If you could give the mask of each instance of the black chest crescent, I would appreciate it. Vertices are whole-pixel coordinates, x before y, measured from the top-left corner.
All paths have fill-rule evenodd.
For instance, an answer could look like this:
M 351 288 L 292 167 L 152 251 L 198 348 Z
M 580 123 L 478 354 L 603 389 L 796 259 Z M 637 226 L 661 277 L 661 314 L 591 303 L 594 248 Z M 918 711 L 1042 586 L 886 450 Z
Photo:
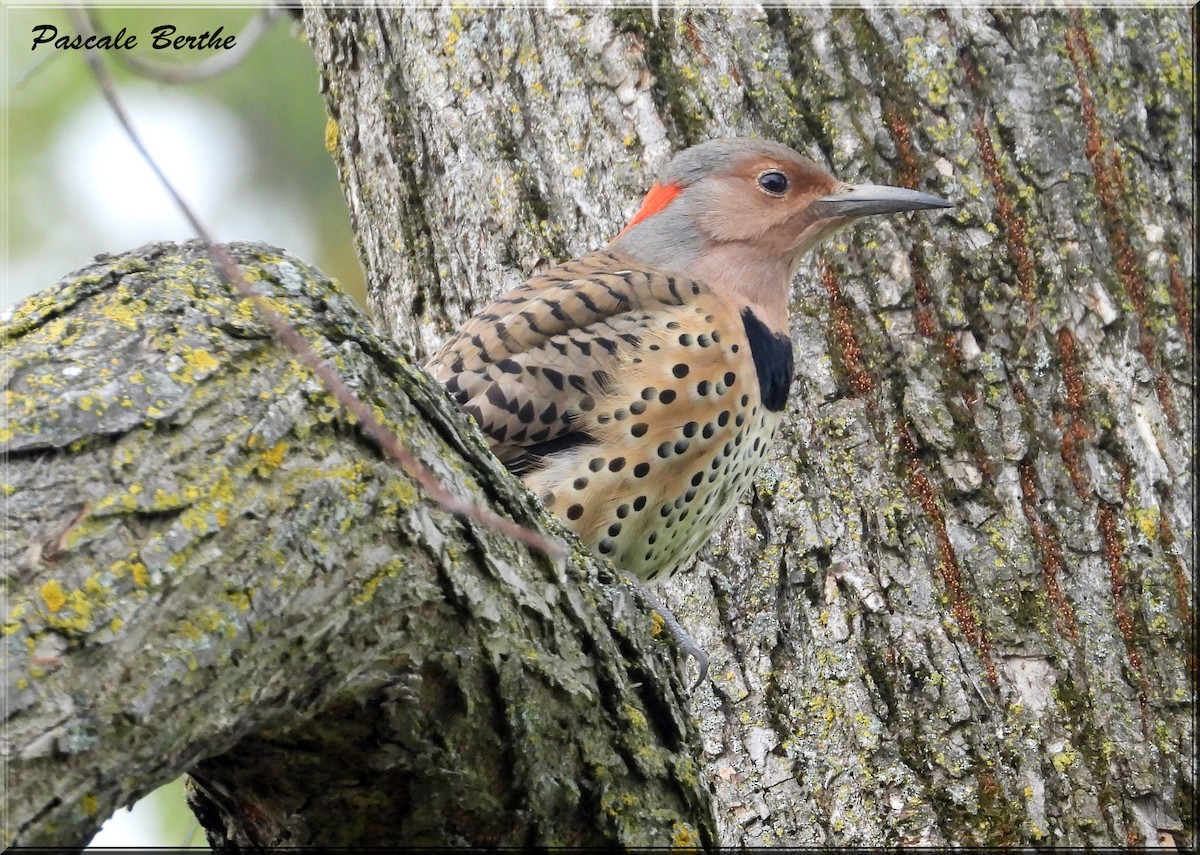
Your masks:
M 781 412 L 786 405 L 794 367 L 793 352 L 790 338 L 782 334 L 771 332 L 750 309 L 742 310 L 741 316 L 755 366 L 764 407 L 771 412 Z

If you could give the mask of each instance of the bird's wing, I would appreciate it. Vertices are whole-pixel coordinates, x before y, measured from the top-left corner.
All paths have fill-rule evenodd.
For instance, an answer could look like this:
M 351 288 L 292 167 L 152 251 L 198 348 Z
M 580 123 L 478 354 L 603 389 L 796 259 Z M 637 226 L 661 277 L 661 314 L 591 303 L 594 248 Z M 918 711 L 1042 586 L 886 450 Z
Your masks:
M 708 292 L 702 284 L 641 266 L 620 255 L 602 249 L 544 272 L 503 296 L 467 322 L 425 366 L 444 385 L 461 409 L 474 417 L 490 441 L 494 453 L 511 469 L 519 474 L 547 457 L 595 440 L 588 432 L 590 419 L 582 419 L 612 388 L 615 371 L 642 347 L 643 337 L 658 315 Z

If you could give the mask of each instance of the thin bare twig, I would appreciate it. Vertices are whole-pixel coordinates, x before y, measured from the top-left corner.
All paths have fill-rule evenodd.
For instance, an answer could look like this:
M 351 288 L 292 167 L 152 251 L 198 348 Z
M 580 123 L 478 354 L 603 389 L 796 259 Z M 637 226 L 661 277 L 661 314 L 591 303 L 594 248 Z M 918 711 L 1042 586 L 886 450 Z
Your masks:
M 341 405 L 351 414 L 391 460 L 421 487 L 426 494 L 447 512 L 473 520 L 551 557 L 560 557 L 566 553 L 563 544 L 449 492 L 427 468 L 416 459 L 349 388 L 328 361 L 319 357 L 295 327 L 271 308 L 267 302 L 246 280 L 224 247 L 218 244 L 196 213 L 163 173 L 137 133 L 119 97 L 114 84 L 97 51 L 90 49 L 85 52 L 85 57 L 103 95 L 127 135 L 198 236 L 204 241 L 219 277 L 249 300 L 278 337 L 320 380 Z M 71 8 L 71 15 L 80 31 L 92 34 L 87 15 L 77 8 Z
M 213 78 L 234 68 L 250 54 L 252 48 L 269 30 L 272 23 L 283 12 L 278 6 L 267 6 L 259 11 L 236 36 L 236 40 L 233 48 L 196 62 L 185 64 L 150 62 L 139 58 L 129 51 L 113 51 L 118 61 L 138 75 L 164 83 L 174 85 L 198 82 Z M 96 12 L 89 8 L 86 12 L 91 32 L 103 33 Z

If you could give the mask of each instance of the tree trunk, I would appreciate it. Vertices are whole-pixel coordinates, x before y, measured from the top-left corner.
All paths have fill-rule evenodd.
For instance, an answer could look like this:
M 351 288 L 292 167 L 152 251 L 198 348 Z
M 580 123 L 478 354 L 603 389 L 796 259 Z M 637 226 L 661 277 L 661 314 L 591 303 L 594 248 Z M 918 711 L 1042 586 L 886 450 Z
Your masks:
M 797 278 L 791 308 L 797 369 L 784 431 L 750 495 L 689 572 L 666 586 L 668 603 L 714 656 L 714 679 L 692 698 L 723 844 L 1193 844 L 1194 730 L 1192 455 L 1193 388 L 1192 18 L 1186 10 L 994 10 L 969 7 L 944 10 L 306 9 L 330 117 L 327 138 L 341 172 L 378 322 L 419 360 L 471 313 L 548 262 L 584 253 L 615 235 L 672 151 L 713 136 L 758 134 L 793 145 L 848 180 L 916 186 L 954 199 L 953 212 L 863 223 L 831 242 Z
M 567 559 L 549 560 L 484 527 L 448 515 L 383 458 L 324 389 L 270 334 L 251 307 L 218 281 L 203 244 L 158 244 L 95 264 L 17 306 L 3 318 L 5 593 L 4 845 L 84 846 L 110 813 L 187 770 L 193 774 L 192 802 L 214 846 L 232 850 L 283 845 L 707 845 L 715 842 L 711 800 L 699 777 L 698 734 L 665 647 L 651 642 L 649 613 L 577 544 Z M 435 384 L 371 331 L 364 316 L 316 270 L 275 248 L 244 243 L 230 248 L 249 279 L 451 490 L 534 527 L 563 531 L 507 473 Z

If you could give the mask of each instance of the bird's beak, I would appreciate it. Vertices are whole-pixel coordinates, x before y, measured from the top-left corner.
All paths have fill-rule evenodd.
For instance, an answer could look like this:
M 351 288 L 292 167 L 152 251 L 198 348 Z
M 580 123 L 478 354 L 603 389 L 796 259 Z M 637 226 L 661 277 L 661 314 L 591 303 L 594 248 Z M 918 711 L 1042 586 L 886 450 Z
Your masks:
M 835 192 L 815 200 L 811 205 L 821 218 L 859 217 L 869 215 L 894 213 L 913 210 L 953 207 L 953 203 L 942 198 L 912 190 L 884 185 L 856 185 L 842 184 Z

